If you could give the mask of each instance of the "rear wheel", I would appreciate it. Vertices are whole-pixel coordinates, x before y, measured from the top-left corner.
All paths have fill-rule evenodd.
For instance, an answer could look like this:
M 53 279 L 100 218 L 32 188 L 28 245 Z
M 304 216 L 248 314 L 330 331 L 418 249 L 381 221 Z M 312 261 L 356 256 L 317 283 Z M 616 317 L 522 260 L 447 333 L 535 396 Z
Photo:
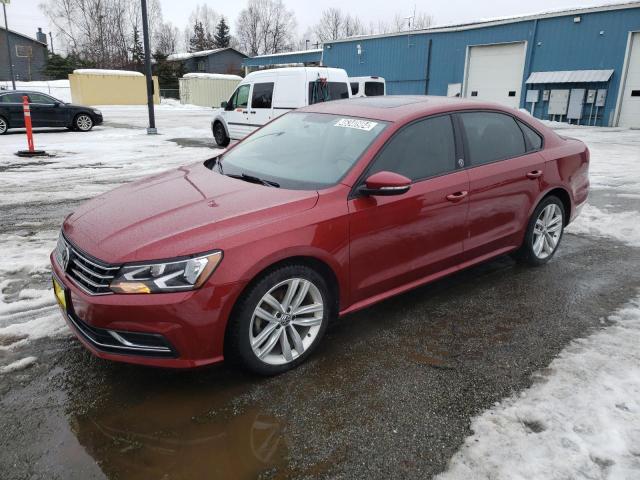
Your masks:
M 549 196 L 542 200 L 535 210 L 529 222 L 523 245 L 516 253 L 516 258 L 534 266 L 545 264 L 553 257 L 560 243 L 563 233 L 565 222 L 565 213 L 564 206 L 561 200 L 554 196 Z
M 0 135 L 5 134 L 8 130 L 8 123 L 4 117 L 0 116 Z
M 253 372 L 264 375 L 275 375 L 291 369 L 303 362 L 317 346 L 325 332 L 331 313 L 332 302 L 325 279 L 314 270 L 304 265 L 291 265 L 282 267 L 267 274 L 257 281 L 241 300 L 229 324 L 225 353 L 226 357 Z
M 229 145 L 230 140 L 226 133 L 224 126 L 221 122 L 215 122 L 213 128 L 213 135 L 217 145 L 221 147 L 225 147 Z
M 93 121 L 91 117 L 87 114 L 79 114 L 75 117 L 73 126 L 76 130 L 84 132 L 90 131 L 93 127 Z

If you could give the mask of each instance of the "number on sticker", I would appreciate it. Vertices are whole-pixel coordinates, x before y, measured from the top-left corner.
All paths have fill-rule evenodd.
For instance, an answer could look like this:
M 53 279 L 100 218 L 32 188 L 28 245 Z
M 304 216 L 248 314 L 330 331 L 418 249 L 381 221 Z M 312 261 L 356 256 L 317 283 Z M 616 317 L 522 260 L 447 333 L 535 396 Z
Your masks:
M 377 124 L 377 122 L 367 121 L 368 120 L 350 119 L 342 118 L 333 125 L 337 127 L 350 128 L 357 129 L 367 131 L 371 131 Z

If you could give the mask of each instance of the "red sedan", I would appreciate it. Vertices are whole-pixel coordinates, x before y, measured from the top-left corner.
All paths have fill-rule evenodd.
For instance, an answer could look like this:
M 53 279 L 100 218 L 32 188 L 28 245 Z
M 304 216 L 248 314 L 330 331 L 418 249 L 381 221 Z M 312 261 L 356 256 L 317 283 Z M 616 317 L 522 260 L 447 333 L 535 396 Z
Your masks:
M 331 318 L 358 310 L 387 298 L 507 252 L 534 266 L 548 262 L 557 250 L 564 229 L 587 199 L 589 151 L 581 141 L 561 137 L 529 115 L 496 105 L 436 97 L 388 96 L 329 102 L 304 108 L 280 117 L 215 158 L 156 175 L 122 187 L 87 202 L 65 220 L 56 250 L 52 254 L 54 289 L 70 327 L 89 350 L 105 359 L 164 367 L 191 368 L 231 359 L 260 374 L 275 374 L 294 367 L 306 359 L 318 345 Z

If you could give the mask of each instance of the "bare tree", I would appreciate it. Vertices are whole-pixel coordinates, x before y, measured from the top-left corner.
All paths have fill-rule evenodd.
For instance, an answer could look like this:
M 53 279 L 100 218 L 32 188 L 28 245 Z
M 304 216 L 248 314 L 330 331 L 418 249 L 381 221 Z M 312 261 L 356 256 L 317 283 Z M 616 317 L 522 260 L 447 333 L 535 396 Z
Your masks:
M 296 28 L 295 14 L 285 6 L 282 0 L 249 0 L 246 8 L 241 11 L 236 22 L 237 39 L 240 49 L 251 56 L 283 52 L 291 49 L 294 42 L 294 36 Z
M 323 11 L 319 21 L 313 28 L 315 35 L 320 42 L 326 42 L 339 39 L 362 34 L 366 32 L 358 17 L 347 14 L 336 8 L 330 8 Z
M 154 46 L 154 53 L 158 53 L 167 56 L 178 51 L 179 45 L 179 30 L 170 22 L 166 22 L 161 25 L 155 33 Z

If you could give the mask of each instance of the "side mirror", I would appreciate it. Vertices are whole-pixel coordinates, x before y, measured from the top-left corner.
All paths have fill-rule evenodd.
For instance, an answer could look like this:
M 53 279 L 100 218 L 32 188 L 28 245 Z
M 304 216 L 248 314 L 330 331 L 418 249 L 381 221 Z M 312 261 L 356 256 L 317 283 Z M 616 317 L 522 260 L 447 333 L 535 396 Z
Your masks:
M 60 102 L 55 102 L 54 105 L 54 107 L 59 107 L 63 104 Z
M 220 105 L 220 107 L 226 109 L 228 102 L 226 101 L 222 101 Z
M 403 175 L 387 171 L 380 171 L 367 178 L 364 185 L 359 188 L 359 192 L 365 195 L 372 196 L 384 196 L 401 195 L 409 191 L 411 187 L 411 180 Z

